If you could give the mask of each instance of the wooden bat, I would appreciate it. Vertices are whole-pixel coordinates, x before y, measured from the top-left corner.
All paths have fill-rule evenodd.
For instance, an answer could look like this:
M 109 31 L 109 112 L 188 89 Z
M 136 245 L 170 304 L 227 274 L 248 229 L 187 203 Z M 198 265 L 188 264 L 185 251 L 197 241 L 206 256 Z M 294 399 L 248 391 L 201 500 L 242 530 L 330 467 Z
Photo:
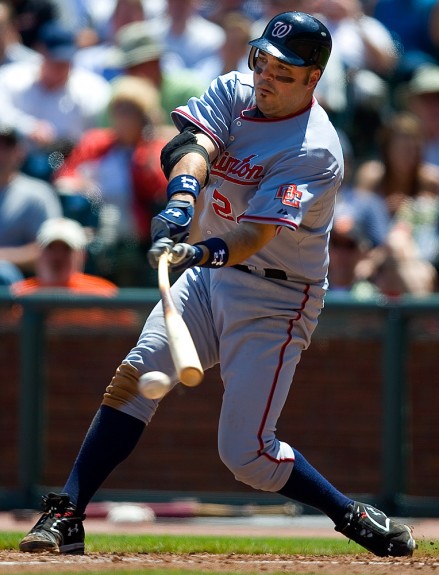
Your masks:
M 168 341 L 171 354 L 176 371 L 181 383 L 189 387 L 193 387 L 199 385 L 204 377 L 204 373 L 193 341 L 189 331 L 183 319 L 179 313 L 172 298 L 170 289 L 168 260 L 169 254 L 166 252 L 160 256 L 158 266 L 158 282 L 164 313 L 165 323 L 168 337 Z

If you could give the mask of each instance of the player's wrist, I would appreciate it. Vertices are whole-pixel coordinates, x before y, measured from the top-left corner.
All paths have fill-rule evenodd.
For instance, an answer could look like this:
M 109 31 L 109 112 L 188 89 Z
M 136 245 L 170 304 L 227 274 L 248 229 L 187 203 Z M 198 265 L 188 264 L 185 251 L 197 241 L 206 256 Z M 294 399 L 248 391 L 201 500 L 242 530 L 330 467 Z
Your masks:
M 225 266 L 227 264 L 229 257 L 229 250 L 225 241 L 217 236 L 204 241 L 195 243 L 193 246 L 201 250 L 203 254 L 197 264 L 198 265 L 203 267 L 216 268 Z
M 167 186 L 167 197 L 168 201 L 177 195 L 188 195 L 192 196 L 195 200 L 197 199 L 201 189 L 200 183 L 198 181 L 195 177 L 188 174 L 181 174 L 172 178 L 169 182 Z

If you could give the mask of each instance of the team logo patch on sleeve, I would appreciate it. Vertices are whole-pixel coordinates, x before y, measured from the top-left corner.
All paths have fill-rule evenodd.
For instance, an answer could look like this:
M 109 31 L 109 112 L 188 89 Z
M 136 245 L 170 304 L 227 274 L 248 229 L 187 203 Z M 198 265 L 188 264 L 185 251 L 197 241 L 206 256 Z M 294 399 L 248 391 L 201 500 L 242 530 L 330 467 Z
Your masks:
M 300 207 L 300 203 L 302 196 L 302 192 L 300 192 L 295 184 L 284 184 L 277 189 L 276 195 L 276 199 L 280 199 L 283 204 L 297 209 Z

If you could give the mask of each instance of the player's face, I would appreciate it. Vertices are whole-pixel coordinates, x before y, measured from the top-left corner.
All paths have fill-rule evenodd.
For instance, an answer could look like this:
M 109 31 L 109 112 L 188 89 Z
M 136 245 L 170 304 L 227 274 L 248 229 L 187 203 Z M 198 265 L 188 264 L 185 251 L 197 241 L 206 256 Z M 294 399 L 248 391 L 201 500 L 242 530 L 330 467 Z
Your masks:
M 294 114 L 305 108 L 312 101 L 313 92 L 321 74 L 320 70 L 307 67 L 299 67 L 288 64 L 260 50 L 255 64 L 254 77 L 256 103 L 261 112 L 268 118 L 280 118 Z

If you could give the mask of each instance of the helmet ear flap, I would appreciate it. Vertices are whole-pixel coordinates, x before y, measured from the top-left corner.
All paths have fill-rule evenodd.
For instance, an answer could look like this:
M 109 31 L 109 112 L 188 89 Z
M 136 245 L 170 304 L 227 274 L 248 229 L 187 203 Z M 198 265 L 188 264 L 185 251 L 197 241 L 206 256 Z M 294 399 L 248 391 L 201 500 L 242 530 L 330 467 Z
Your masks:
M 258 51 L 260 50 L 252 45 L 249 55 L 248 60 L 248 65 L 251 71 L 252 69 L 252 72 L 255 68 L 255 65 Z

